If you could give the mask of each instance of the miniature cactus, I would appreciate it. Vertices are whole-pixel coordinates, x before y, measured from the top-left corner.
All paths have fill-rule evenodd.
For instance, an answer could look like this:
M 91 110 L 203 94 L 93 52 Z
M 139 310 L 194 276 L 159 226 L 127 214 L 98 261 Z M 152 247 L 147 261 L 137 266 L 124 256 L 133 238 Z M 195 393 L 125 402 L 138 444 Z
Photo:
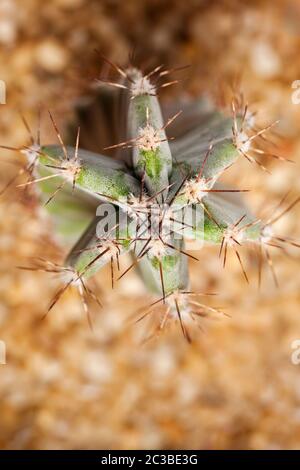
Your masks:
M 159 330 L 172 318 L 179 320 L 184 336 L 190 340 L 187 323 L 205 312 L 219 311 L 196 301 L 197 294 L 190 292 L 188 269 L 188 257 L 195 257 L 185 249 L 185 238 L 219 245 L 224 266 L 228 248 L 234 249 L 247 282 L 248 280 L 238 248 L 245 244 L 253 244 L 266 253 L 267 261 L 273 270 L 267 246 L 285 243 L 298 244 L 292 240 L 274 236 L 271 228 L 275 218 L 264 223 L 254 216 L 241 199 L 241 189 L 224 188 L 217 180 L 241 155 L 264 168 L 255 155 L 263 155 L 264 151 L 254 146 L 255 139 L 268 131 L 271 126 L 258 131 L 253 128 L 254 118 L 247 108 L 232 102 L 232 116 L 225 116 L 204 100 L 195 100 L 164 122 L 158 99 L 158 82 L 170 72 L 158 67 L 146 75 L 134 68 L 123 69 L 114 65 L 120 75 L 120 82 L 101 83 L 102 91 L 107 86 L 113 86 L 123 103 L 127 103 L 125 131 L 119 134 L 123 139 L 105 148 L 119 151 L 120 159 L 102 155 L 105 149 L 99 149 L 101 154 L 81 149 L 79 128 L 74 147 L 65 146 L 54 119 L 50 116 L 59 141 L 59 145 L 41 145 L 39 138 L 23 149 L 29 161 L 26 170 L 30 172 L 31 180 L 22 185 L 38 184 L 39 194 L 55 223 L 56 230 L 64 236 L 67 243 L 79 239 L 70 250 L 63 266 L 47 265 L 47 271 L 63 273 L 65 283 L 51 304 L 50 309 L 69 285 L 77 285 L 82 297 L 93 294 L 85 283 L 106 264 L 111 264 L 112 286 L 116 280 L 114 265 L 119 269 L 119 259 L 122 254 L 130 252 L 133 258 L 132 265 L 118 277 L 122 277 L 134 265 L 149 290 L 159 297 L 144 316 L 159 306 L 164 305 Z M 168 136 L 169 129 L 176 127 L 178 136 L 174 141 Z M 114 209 L 103 222 L 103 212 L 109 204 Z M 122 157 L 122 152 L 130 149 L 130 165 Z M 171 82 L 159 86 L 168 86 Z

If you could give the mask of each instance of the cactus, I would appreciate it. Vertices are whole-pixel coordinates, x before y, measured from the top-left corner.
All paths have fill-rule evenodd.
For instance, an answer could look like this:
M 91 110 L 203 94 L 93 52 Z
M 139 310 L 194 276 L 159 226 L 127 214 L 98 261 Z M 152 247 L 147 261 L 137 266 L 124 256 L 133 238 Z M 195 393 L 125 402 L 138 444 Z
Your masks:
M 116 281 L 115 266 L 119 269 L 119 258 L 125 253 L 131 253 L 132 265 L 118 277 L 122 277 L 134 266 L 149 290 L 158 297 L 142 317 L 163 306 L 159 330 L 173 318 L 179 320 L 184 336 L 190 340 L 187 324 L 207 312 L 220 312 L 199 302 L 196 294 L 190 291 L 188 268 L 188 257 L 196 258 L 185 249 L 186 239 L 219 246 L 225 267 L 228 248 L 234 249 L 247 283 L 248 279 L 239 251 L 241 245 L 253 245 L 257 247 L 261 260 L 264 252 L 269 266 L 273 269 L 268 247 L 287 243 L 299 246 L 295 241 L 273 235 L 272 224 L 296 203 L 298 199 L 285 210 L 264 223 L 256 218 L 242 200 L 240 189 L 225 188 L 218 181 L 222 174 L 241 157 L 264 168 L 257 156 L 269 155 L 254 145 L 255 140 L 270 129 L 272 125 L 258 131 L 254 127 L 254 117 L 247 108 L 232 100 L 232 115 L 224 115 L 205 100 L 199 99 L 184 106 L 183 111 L 170 116 L 164 123 L 158 97 L 159 82 L 170 72 L 159 67 L 146 75 L 134 68 L 123 69 L 114 65 L 120 75 L 119 82 L 101 83 L 101 93 L 105 94 L 109 85 L 115 88 L 114 96 L 127 105 L 126 118 L 118 116 L 120 141 L 101 149 L 101 154 L 81 149 L 79 128 L 74 146 L 65 146 L 52 114 L 49 114 L 59 141 L 57 145 L 41 145 L 39 140 L 32 139 L 30 145 L 22 149 L 28 160 L 27 170 L 31 179 L 22 186 L 35 183 L 39 189 L 39 195 L 53 219 L 56 232 L 62 236 L 70 250 L 63 266 L 47 263 L 36 267 L 53 272 L 63 272 L 64 284 L 53 300 L 50 309 L 70 284 L 77 286 L 87 311 L 85 295 L 90 295 L 96 299 L 86 282 L 106 264 L 111 266 L 112 287 Z M 118 152 L 119 159 L 103 155 L 106 151 Z M 102 217 L 108 206 L 113 209 L 108 216 Z M 173 129 L 178 138 L 172 140 L 169 135 Z M 130 159 L 128 165 L 122 155 L 127 153 Z M 163 83 L 160 88 L 173 83 Z

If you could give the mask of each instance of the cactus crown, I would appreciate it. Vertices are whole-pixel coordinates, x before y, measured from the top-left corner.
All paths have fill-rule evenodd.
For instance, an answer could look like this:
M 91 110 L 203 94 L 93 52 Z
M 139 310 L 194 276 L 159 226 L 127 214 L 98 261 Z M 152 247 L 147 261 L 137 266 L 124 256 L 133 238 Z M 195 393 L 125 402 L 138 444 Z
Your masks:
M 190 291 L 188 271 L 188 257 L 195 257 L 185 249 L 186 239 L 205 243 L 218 244 L 225 266 L 228 247 L 235 251 L 246 280 L 248 280 L 239 251 L 242 244 L 254 244 L 265 253 L 270 265 L 268 247 L 286 242 L 283 238 L 276 238 L 271 229 L 272 225 L 281 215 L 276 216 L 264 223 L 251 214 L 242 200 L 239 189 L 226 189 L 216 181 L 241 156 L 262 166 L 256 155 L 265 153 L 255 147 L 255 140 L 271 128 L 255 129 L 255 119 L 246 106 L 238 105 L 235 99 L 232 104 L 232 115 L 228 117 L 215 109 L 203 99 L 197 99 L 185 105 L 183 110 L 164 121 L 157 94 L 159 89 L 174 82 L 160 83 L 170 72 L 158 67 L 146 75 L 134 68 L 123 69 L 114 65 L 120 75 L 119 82 L 101 83 L 100 95 L 107 92 L 107 86 L 114 86 L 114 95 L 127 106 L 126 123 L 123 142 L 115 142 L 107 148 L 117 151 L 121 158 L 112 158 L 102 154 L 80 149 L 80 133 L 78 129 L 74 147 L 65 146 L 54 119 L 50 116 L 59 141 L 59 145 L 41 145 L 39 138 L 23 149 L 28 161 L 26 169 L 34 176 L 25 185 L 35 182 L 39 187 L 39 194 L 54 221 L 55 229 L 68 244 L 78 239 L 70 251 L 63 266 L 47 265 L 46 270 L 63 274 L 64 284 L 51 304 L 50 309 L 69 285 L 77 285 L 86 307 L 85 295 L 95 297 L 86 282 L 108 262 L 111 266 L 112 285 L 115 281 L 114 267 L 119 268 L 119 259 L 122 254 L 130 252 L 133 258 L 131 266 L 118 277 L 122 277 L 134 265 L 146 285 L 158 298 L 144 314 L 145 317 L 154 310 L 160 310 L 159 330 L 173 318 L 179 320 L 184 336 L 190 340 L 187 323 L 208 313 L 218 311 L 199 302 L 196 295 Z M 122 161 L 122 151 L 130 154 L 130 165 Z M 174 131 L 175 139 L 168 137 Z

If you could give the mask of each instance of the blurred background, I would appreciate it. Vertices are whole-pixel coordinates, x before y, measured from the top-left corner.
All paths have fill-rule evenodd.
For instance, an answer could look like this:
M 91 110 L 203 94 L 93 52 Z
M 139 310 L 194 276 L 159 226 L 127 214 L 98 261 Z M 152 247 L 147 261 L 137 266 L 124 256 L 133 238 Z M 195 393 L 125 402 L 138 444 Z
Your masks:
M 36 255 L 55 260 L 64 254 L 44 219 L 31 200 L 26 201 L 15 187 L 0 198 L 0 340 L 5 342 L 7 351 L 6 365 L 0 365 L 0 448 L 8 449 L 295 449 L 300 447 L 300 366 L 291 363 L 292 342 L 300 338 L 299 290 L 299 250 L 272 253 L 279 280 L 279 289 L 275 288 L 267 268 L 260 293 L 257 288 L 257 266 L 251 253 L 243 253 L 251 284 L 247 286 L 234 257 L 229 255 L 228 267 L 223 271 L 216 248 L 205 248 L 198 253 L 199 263 L 191 262 L 192 287 L 196 291 L 214 290 L 220 293 L 218 301 L 230 314 L 230 318 L 203 321 L 202 328 L 194 332 L 194 342 L 188 346 L 177 327 L 144 344 L 140 341 L 146 325 L 134 325 L 131 318 L 137 309 L 152 301 L 133 271 L 111 292 L 109 270 L 104 269 L 97 276 L 104 308 L 93 311 L 94 333 L 89 329 L 76 293 L 68 292 L 46 318 L 41 320 L 58 285 L 46 273 L 22 271 L 15 268 Z M 47 3 L 39 0 L 0 0 L 0 78 L 7 86 L 6 104 L 0 104 L 0 145 L 22 146 L 29 138 L 20 118 L 20 108 L 35 131 L 39 102 L 50 108 L 64 129 L 74 117 L 74 106 L 92 77 L 97 77 L 106 68 L 95 49 L 124 66 L 131 51 L 136 50 L 142 62 L 173 67 L 192 64 L 180 77 L 183 81 L 161 93 L 162 101 L 208 94 L 219 103 L 225 90 L 236 81 L 264 125 L 280 118 L 276 131 L 282 136 L 277 141 L 278 153 L 294 160 L 294 164 L 263 159 L 271 175 L 242 159 L 228 171 L 228 181 L 254 190 L 246 197 L 254 212 L 263 207 L 271 211 L 288 190 L 296 197 L 300 191 L 300 106 L 292 102 L 293 82 L 300 79 L 300 5 L 298 0 L 257 1 L 135 0 L 53 0 Z M 19 155 L 1 149 L 1 188 L 18 170 Z M 295 207 L 278 224 L 278 233 L 300 238 L 299 208 Z M 55 138 L 48 123 L 42 123 L 42 142 L 51 142 Z

